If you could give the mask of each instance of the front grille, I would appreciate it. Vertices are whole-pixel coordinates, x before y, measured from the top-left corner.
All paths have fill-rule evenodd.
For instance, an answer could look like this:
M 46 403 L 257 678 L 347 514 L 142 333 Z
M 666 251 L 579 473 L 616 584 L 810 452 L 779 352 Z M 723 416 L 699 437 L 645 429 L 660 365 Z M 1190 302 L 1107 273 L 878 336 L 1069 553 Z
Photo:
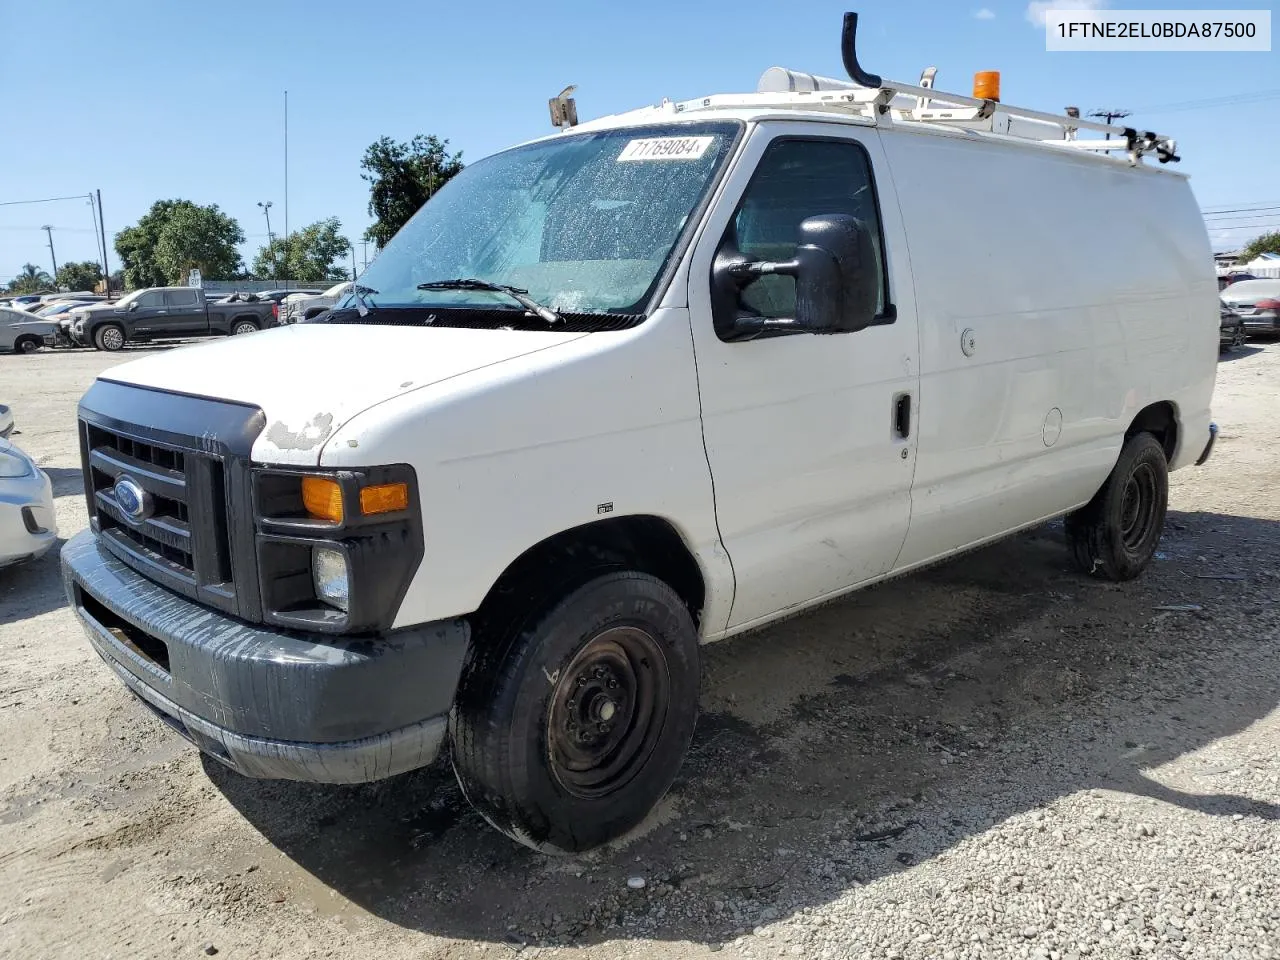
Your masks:
M 225 466 L 222 459 L 190 448 L 142 439 L 126 432 L 81 421 L 89 512 L 101 539 L 116 554 L 149 577 L 194 598 L 236 612 L 231 545 L 228 533 Z M 127 479 L 144 491 L 146 499 L 143 517 L 131 516 L 119 499 L 120 484 Z

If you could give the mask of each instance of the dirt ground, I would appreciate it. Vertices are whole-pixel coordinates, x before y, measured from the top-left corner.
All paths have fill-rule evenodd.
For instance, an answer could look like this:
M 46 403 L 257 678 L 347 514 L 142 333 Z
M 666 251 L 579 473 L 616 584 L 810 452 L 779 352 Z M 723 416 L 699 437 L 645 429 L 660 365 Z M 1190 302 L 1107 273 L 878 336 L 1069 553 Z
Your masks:
M 246 780 L 206 760 L 136 704 L 91 651 L 63 600 L 56 556 L 0 573 L 0 957 L 344 957 L 365 958 L 782 956 L 873 957 L 1280 956 L 1280 343 L 1246 347 L 1221 360 L 1214 412 L 1223 432 L 1209 464 L 1174 475 L 1168 528 L 1156 563 L 1139 582 L 1114 586 L 1072 573 L 1055 524 L 758 633 L 706 649 L 702 716 L 691 755 L 672 793 L 633 839 L 582 859 L 546 859 L 491 831 L 464 803 L 446 764 L 370 786 L 341 788 Z M 15 409 L 19 443 L 52 475 L 63 536 L 85 527 L 74 405 L 97 373 L 142 350 L 115 357 L 84 350 L 0 358 L 0 398 Z

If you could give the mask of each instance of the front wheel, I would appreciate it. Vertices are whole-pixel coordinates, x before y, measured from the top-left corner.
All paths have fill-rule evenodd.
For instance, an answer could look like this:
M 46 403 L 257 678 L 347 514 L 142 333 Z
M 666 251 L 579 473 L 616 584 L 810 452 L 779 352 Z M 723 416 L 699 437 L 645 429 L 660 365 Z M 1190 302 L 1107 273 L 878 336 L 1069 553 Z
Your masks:
M 259 328 L 257 324 L 253 321 L 243 320 L 235 323 L 232 329 L 232 335 L 243 335 L 257 332 Z
M 1133 579 L 1143 571 L 1153 557 L 1162 534 L 1168 502 L 1168 468 L 1164 448 L 1150 433 L 1141 433 L 1127 440 L 1108 479 L 1089 504 L 1067 517 L 1066 529 L 1075 562 L 1083 572 L 1102 579 L 1121 581 Z
M 1232 346 L 1237 348 L 1245 346 L 1247 341 L 1247 336 L 1244 326 L 1239 326 L 1236 331 L 1232 341 Z
M 125 344 L 125 336 L 122 328 L 115 324 L 107 324 L 98 328 L 93 335 L 94 345 L 100 350 L 112 352 L 121 350 Z
M 451 721 L 452 761 L 465 796 L 493 826 L 520 842 L 547 853 L 581 852 L 620 837 L 641 822 L 668 790 L 682 762 L 696 723 L 699 670 L 697 633 L 691 615 L 679 596 L 661 580 L 637 572 L 616 572 L 593 579 L 540 616 L 533 617 L 505 641 L 482 637 L 462 676 Z

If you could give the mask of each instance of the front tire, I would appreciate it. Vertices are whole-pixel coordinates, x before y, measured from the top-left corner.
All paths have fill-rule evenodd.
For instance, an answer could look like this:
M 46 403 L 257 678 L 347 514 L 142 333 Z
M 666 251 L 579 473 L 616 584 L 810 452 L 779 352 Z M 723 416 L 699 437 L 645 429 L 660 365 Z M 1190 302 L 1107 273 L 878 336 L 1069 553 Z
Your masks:
M 547 853 L 579 853 L 620 837 L 639 824 L 669 789 L 684 758 L 695 726 L 700 675 L 697 632 L 688 609 L 668 584 L 637 572 L 617 572 L 594 578 L 548 610 L 516 625 L 507 638 L 483 637 L 464 670 L 451 719 L 452 757 L 457 778 L 470 803 L 495 827 L 521 843 Z
M 125 345 L 125 336 L 122 328 L 116 324 L 105 324 L 97 329 L 93 335 L 94 344 L 97 349 L 110 352 L 120 351 Z
M 1127 440 L 1108 479 L 1089 504 L 1067 517 L 1066 530 L 1074 560 L 1081 571 L 1102 579 L 1124 581 L 1137 577 L 1151 561 L 1162 534 L 1168 502 L 1168 467 L 1163 447 L 1150 433 L 1141 433 Z
M 18 338 L 14 344 L 13 351 L 18 354 L 29 354 L 34 353 L 40 349 L 42 342 L 39 338 L 28 336 L 24 336 Z

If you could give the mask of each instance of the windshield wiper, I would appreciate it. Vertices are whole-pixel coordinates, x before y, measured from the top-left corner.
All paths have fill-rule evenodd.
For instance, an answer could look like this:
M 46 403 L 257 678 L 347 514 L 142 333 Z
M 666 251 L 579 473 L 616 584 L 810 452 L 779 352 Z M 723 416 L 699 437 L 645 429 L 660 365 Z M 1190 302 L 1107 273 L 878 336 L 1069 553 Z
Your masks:
M 472 278 L 434 281 L 418 284 L 416 289 L 423 290 L 478 290 L 505 294 L 522 305 L 527 310 L 550 324 L 562 322 L 563 318 L 554 310 L 530 298 L 526 289 Z
M 376 304 L 366 298 L 366 294 L 378 294 L 377 290 L 354 282 L 350 290 L 357 300 L 357 311 L 361 317 L 367 316 L 371 309 L 376 309 Z

